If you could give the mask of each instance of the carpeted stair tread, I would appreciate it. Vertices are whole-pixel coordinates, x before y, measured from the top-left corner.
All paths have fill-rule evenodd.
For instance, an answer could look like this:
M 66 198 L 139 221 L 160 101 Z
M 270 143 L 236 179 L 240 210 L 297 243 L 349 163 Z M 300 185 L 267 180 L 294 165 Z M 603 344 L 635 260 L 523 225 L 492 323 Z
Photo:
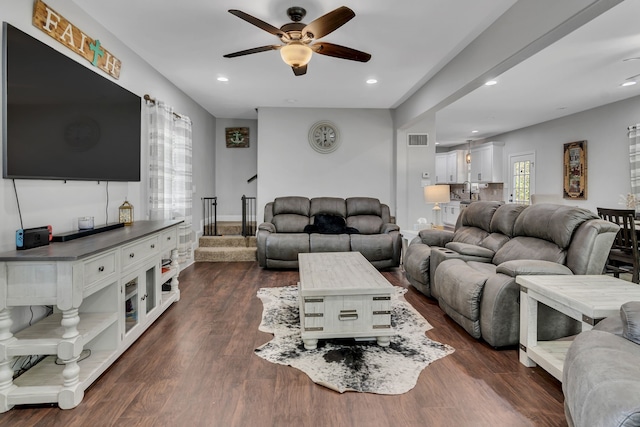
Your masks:
M 195 261 L 206 262 L 224 262 L 247 261 L 257 261 L 256 251 L 257 241 L 255 236 L 244 237 L 241 235 L 242 229 L 242 223 L 239 221 L 226 221 L 218 223 L 217 232 L 218 236 L 203 236 L 199 238 L 199 246 L 195 251 Z
M 242 235 L 242 221 L 220 221 L 217 225 L 217 231 L 218 235 L 226 236 L 227 235 Z M 255 231 L 255 223 L 251 223 L 250 225 Z
M 228 236 L 225 235 L 221 236 L 201 236 L 199 246 L 202 247 L 250 247 L 256 245 L 255 241 L 255 237 L 251 236 L 246 238 L 240 235 L 232 236 L 234 235 Z
M 195 250 L 195 262 L 226 262 L 249 261 L 257 261 L 256 253 L 258 248 L 252 247 L 201 247 Z

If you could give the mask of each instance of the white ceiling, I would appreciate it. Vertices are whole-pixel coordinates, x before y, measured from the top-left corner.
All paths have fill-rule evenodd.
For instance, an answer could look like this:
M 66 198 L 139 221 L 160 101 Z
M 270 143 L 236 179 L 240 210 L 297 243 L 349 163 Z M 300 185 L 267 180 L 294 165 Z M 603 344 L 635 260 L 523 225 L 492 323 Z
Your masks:
M 626 58 L 640 57 L 640 28 L 637 18 L 640 14 L 640 0 L 625 0 L 569 35 L 517 65 L 497 78 L 498 84 L 490 87 L 483 86 L 436 113 L 437 140 L 443 145 L 453 145 L 469 140 L 489 138 L 495 135 L 561 117 L 634 96 L 640 95 L 640 78 L 636 86 L 620 87 L 624 80 L 640 73 L 640 60 L 622 61 Z M 479 130 L 474 135 L 471 130 Z
M 189 96 L 218 118 L 256 118 L 257 107 L 395 108 L 431 77 L 517 0 L 399 0 L 393 1 L 345 0 L 237 0 L 231 1 L 209 0 L 73 0 L 82 8 Z M 626 0 L 586 25 L 498 77 L 499 85 L 480 88 L 437 113 L 437 139 L 446 146 L 487 137 L 640 94 L 640 84 L 629 88 L 618 87 L 624 79 L 640 72 L 640 60 L 623 62 L 624 58 L 640 56 L 640 29 L 634 21 L 640 13 L 640 0 Z M 355 18 L 321 40 L 371 53 L 372 59 L 366 64 L 314 54 L 306 76 L 295 77 L 276 50 L 229 59 L 222 55 L 250 48 L 280 43 L 276 37 L 228 13 L 228 9 L 238 9 L 277 27 L 290 21 L 285 11 L 292 6 L 303 6 L 307 11 L 305 23 L 345 4 L 356 12 Z M 378 79 L 377 85 L 366 85 L 368 78 Z M 221 75 L 230 80 L 223 84 L 215 79 Z
M 103 25 L 134 51 L 217 118 L 257 118 L 255 107 L 298 107 L 391 108 L 396 106 L 469 43 L 515 2 L 515 0 L 411 0 L 382 1 L 360 0 L 225 0 L 75 0 L 76 4 Z M 238 9 L 277 27 L 290 22 L 285 10 L 292 6 L 303 6 L 308 12 L 303 22 L 307 23 L 343 5 L 350 7 L 357 14 L 354 18 L 321 40 L 371 53 L 372 58 L 367 64 L 313 54 L 306 76 L 297 77 L 281 59 L 278 51 L 268 51 L 236 58 L 223 58 L 224 54 L 261 46 L 280 43 L 277 37 L 228 13 L 228 9 Z M 229 83 L 220 83 L 215 79 L 219 76 L 229 77 Z M 368 78 L 375 78 L 380 82 L 372 86 L 365 83 Z

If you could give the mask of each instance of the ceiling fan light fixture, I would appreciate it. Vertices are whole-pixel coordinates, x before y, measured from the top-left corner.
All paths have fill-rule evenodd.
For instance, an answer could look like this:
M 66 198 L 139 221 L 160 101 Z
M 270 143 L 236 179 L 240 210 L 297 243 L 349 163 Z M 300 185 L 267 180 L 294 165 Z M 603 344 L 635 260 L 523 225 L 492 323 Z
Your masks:
M 300 67 L 304 66 L 308 64 L 311 58 L 313 52 L 310 47 L 300 42 L 296 42 L 294 41 L 280 48 L 280 53 L 282 58 L 285 63 L 292 67 Z

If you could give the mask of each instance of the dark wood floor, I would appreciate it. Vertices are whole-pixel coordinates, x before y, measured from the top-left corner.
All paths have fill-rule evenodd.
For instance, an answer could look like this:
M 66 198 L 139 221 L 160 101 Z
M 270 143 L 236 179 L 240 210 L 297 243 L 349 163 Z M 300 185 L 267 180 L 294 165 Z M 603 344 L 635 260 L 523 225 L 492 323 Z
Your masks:
M 263 306 L 255 294 L 260 287 L 273 287 L 297 284 L 298 271 L 270 271 L 259 268 L 255 262 L 235 263 L 198 263 L 184 270 L 180 275 L 181 300 L 175 304 L 87 391 L 81 404 L 73 410 L 61 410 L 52 406 L 17 407 L 0 416 L 1 426 L 315 426 L 565 426 L 561 384 L 539 368 L 526 368 L 519 363 L 516 349 L 498 351 L 473 339 L 442 313 L 436 303 L 409 287 L 400 269 L 382 273 L 392 284 L 410 288 L 405 298 L 435 327 L 426 333 L 430 338 L 454 346 L 455 353 L 433 363 L 422 372 L 415 388 L 402 395 L 392 396 L 352 393 L 340 394 L 315 384 L 303 373 L 293 368 L 272 364 L 254 355 L 252 350 L 270 339 L 271 335 L 257 331 Z

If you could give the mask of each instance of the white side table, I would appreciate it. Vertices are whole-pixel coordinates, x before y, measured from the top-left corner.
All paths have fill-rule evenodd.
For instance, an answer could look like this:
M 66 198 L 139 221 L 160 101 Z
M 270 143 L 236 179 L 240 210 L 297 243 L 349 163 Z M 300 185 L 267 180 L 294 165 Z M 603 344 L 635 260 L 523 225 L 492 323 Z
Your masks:
M 404 260 L 409 243 L 416 237 L 418 236 L 420 230 L 401 230 L 400 232 L 402 236 L 402 255 L 401 257 L 402 261 L 403 266 L 404 264 Z
M 583 331 L 592 329 L 597 322 L 608 316 L 619 315 L 619 308 L 626 302 L 640 299 L 640 286 L 630 282 L 603 275 L 586 276 L 582 275 L 546 275 L 533 276 L 517 276 L 516 281 L 520 286 L 520 349 L 519 354 L 520 362 L 526 366 L 532 367 L 538 364 L 557 379 L 562 382 L 562 373 L 565 356 L 572 340 L 537 341 L 538 302 L 544 304 L 568 316 L 581 322 Z

